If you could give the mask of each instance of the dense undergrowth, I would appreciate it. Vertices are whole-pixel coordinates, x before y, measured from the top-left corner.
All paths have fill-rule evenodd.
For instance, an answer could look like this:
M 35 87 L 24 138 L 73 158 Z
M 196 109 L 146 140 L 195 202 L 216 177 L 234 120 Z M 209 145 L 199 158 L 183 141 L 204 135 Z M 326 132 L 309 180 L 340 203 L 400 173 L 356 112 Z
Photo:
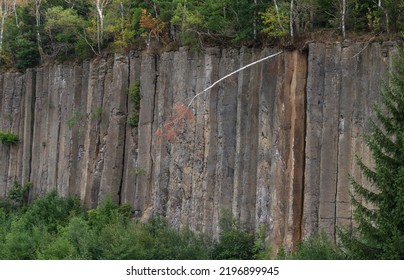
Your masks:
M 31 204 L 27 203 L 26 195 L 29 185 L 15 184 L 8 196 L 0 201 L 0 259 L 15 259 L 19 260 L 36 259 L 86 259 L 90 260 L 105 259 L 144 259 L 264 259 L 270 258 L 270 248 L 265 241 L 265 233 L 262 229 L 255 235 L 249 233 L 228 214 L 224 214 L 220 222 L 221 232 L 219 240 L 214 241 L 205 236 L 197 234 L 188 229 L 179 230 L 169 225 L 166 220 L 160 217 L 155 217 L 146 223 L 141 222 L 132 218 L 132 212 L 129 205 L 118 205 L 108 198 L 101 203 L 98 208 L 90 210 L 85 209 L 77 197 L 61 197 L 54 191 L 35 199 Z M 323 238 L 319 241 L 312 241 L 301 244 L 297 252 L 288 254 L 283 250 L 278 257 L 284 259 L 316 259 L 341 258 L 342 254 L 328 241 Z

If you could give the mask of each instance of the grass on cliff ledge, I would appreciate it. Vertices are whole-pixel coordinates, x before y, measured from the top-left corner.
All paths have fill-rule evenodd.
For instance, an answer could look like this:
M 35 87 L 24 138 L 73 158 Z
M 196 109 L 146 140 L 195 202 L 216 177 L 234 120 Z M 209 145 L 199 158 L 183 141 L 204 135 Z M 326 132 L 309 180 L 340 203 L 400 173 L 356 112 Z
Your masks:
M 27 194 L 29 186 L 16 183 L 6 198 L 0 199 L 0 259 L 28 260 L 33 259 L 55 260 L 62 259 L 83 259 L 88 260 L 107 259 L 111 260 L 140 259 L 144 260 L 151 259 L 173 260 L 190 259 L 264 259 L 270 257 L 270 249 L 265 243 L 265 234 L 262 229 L 255 235 L 248 233 L 229 213 L 223 216 L 220 223 L 221 233 L 219 241 L 213 241 L 205 236 L 196 234 L 187 228 L 179 230 L 169 225 L 165 219 L 156 217 L 145 223 L 133 219 L 130 205 L 118 205 L 109 198 L 105 199 L 96 209 L 88 210 L 84 208 L 77 197 L 61 197 L 54 191 L 35 199 L 31 204 L 27 203 Z M 317 249 L 313 259 L 323 256 L 334 257 L 327 248 L 327 254 L 319 254 Z M 296 254 L 292 255 L 284 254 L 280 258 L 296 258 Z M 306 247 L 302 247 L 304 252 L 304 258 L 310 258 Z

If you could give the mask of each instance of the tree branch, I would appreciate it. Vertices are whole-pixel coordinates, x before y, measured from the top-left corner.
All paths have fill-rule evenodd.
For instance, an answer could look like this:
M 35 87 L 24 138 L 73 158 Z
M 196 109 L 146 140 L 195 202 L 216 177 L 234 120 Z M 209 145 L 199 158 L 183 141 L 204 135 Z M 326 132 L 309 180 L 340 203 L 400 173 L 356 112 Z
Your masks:
M 281 51 L 276 53 L 258 60 L 242 67 L 232 72 L 216 81 L 211 85 L 195 95 L 190 101 L 188 105 L 188 107 L 190 107 L 196 98 L 215 86 L 216 85 L 225 79 L 247 68 L 266 60 L 279 55 L 283 53 L 283 51 Z

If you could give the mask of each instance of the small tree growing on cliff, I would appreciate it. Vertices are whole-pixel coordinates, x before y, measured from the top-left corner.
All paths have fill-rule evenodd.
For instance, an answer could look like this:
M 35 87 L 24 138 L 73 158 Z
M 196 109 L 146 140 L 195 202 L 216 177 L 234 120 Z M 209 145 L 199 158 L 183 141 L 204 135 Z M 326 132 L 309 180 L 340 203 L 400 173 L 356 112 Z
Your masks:
M 402 51 L 396 62 L 394 71 L 391 75 L 390 84 L 384 87 L 381 95 L 383 108 L 375 106 L 376 116 L 379 124 L 371 121 L 371 132 L 366 141 L 375 163 L 374 168 L 367 167 L 358 157 L 357 162 L 364 176 L 374 187 L 374 191 L 368 190 L 352 178 L 353 193 L 351 197 L 354 208 L 354 217 L 359 224 L 353 232 L 340 231 L 341 240 L 351 258 L 360 259 L 404 259 L 404 55 Z M 367 207 L 364 202 L 373 205 L 374 209 Z M 361 203 L 359 198 L 363 199 Z

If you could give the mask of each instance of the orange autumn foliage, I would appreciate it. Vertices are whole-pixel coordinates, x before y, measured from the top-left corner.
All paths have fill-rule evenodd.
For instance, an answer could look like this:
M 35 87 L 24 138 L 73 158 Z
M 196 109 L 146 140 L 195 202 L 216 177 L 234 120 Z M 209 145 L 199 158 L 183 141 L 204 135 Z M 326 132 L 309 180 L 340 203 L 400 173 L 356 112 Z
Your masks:
M 159 142 L 165 141 L 176 142 L 177 136 L 186 125 L 194 122 L 195 117 L 191 110 L 187 106 L 180 102 L 174 103 L 173 115 L 159 128 L 156 130 L 155 135 L 158 139 Z
M 146 9 L 142 9 L 141 11 L 140 26 L 145 29 L 148 30 L 153 37 L 158 38 L 163 33 L 166 26 L 166 24 L 161 20 L 157 17 L 153 17 L 150 13 L 148 13 Z

